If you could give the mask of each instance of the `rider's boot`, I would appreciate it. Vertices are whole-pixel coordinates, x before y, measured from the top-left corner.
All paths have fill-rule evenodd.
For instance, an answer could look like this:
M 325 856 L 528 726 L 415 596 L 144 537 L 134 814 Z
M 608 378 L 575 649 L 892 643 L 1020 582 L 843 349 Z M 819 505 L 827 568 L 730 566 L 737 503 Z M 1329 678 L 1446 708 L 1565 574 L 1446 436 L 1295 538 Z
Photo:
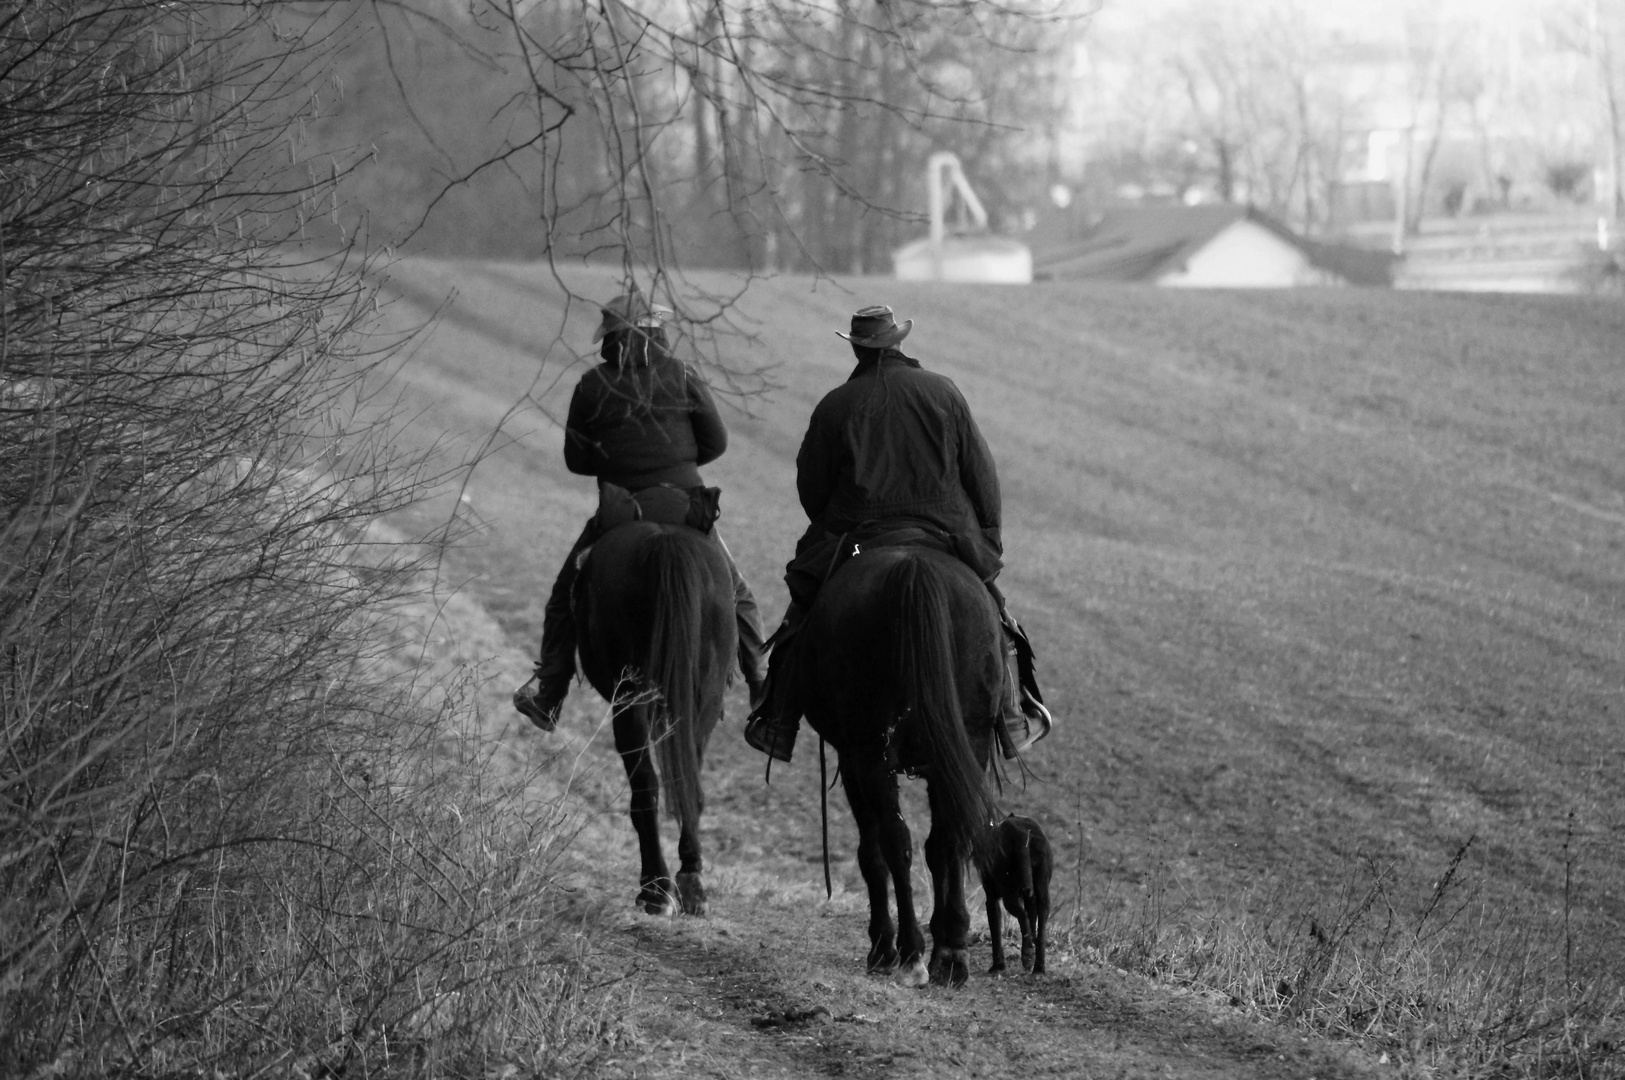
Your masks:
M 571 601 L 571 595 L 578 571 L 578 550 L 572 550 L 557 578 L 544 610 L 544 625 L 540 653 L 532 678 L 514 693 L 513 702 L 516 709 L 544 731 L 553 731 L 575 672 L 576 631 Z
M 532 678 L 514 693 L 513 702 L 516 709 L 544 732 L 554 730 L 573 675 L 573 670 L 561 674 L 555 669 L 550 670 L 549 657 L 545 655 L 536 662 Z
M 789 763 L 799 729 L 799 717 L 787 715 L 784 682 L 786 676 L 783 669 L 789 657 L 788 643 L 799 629 L 804 617 L 802 610 L 792 601 L 780 625 L 767 643 L 770 653 L 765 684 L 753 693 L 753 708 L 745 724 L 744 736 L 748 745 L 775 760 Z

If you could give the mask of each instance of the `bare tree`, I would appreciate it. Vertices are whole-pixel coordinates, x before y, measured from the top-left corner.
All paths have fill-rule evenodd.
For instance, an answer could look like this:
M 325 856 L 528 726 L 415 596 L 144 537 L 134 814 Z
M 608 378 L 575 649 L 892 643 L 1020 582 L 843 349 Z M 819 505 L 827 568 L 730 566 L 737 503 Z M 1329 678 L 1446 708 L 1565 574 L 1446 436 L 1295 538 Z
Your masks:
M 477 969 L 483 888 L 457 884 L 459 858 L 446 858 L 420 802 L 398 742 L 427 727 L 382 691 L 380 605 L 412 580 L 414 550 L 376 540 L 368 525 L 424 491 L 426 462 L 399 460 L 374 400 L 377 353 L 353 332 L 371 316 L 365 252 L 352 241 L 314 247 L 301 239 L 334 224 L 343 165 L 306 157 L 299 127 L 331 104 L 321 61 L 349 30 L 344 12 L 269 4 L 41 0 L 0 8 L 0 1074 L 148 1074 L 177 1067 L 247 1073 L 304 1055 L 373 1053 L 365 1028 L 400 1019 L 401 975 L 452 949 Z M 386 905 L 397 929 L 380 931 Z
M 1335 74 L 1333 43 L 1309 19 L 1303 6 L 1289 2 L 1260 6 L 1235 3 L 1182 8 L 1178 21 L 1189 31 L 1164 45 L 1163 60 L 1185 102 L 1180 134 L 1205 153 L 1205 184 L 1220 200 L 1255 204 L 1311 232 L 1326 224 L 1330 188 L 1340 177 L 1343 141 L 1355 103 Z
M 1000 4 L 914 0 L 750 0 L 528 4 L 497 0 L 471 9 L 425 0 L 379 0 L 382 37 L 403 44 L 436 34 L 493 66 L 503 97 L 491 114 L 502 139 L 458 161 L 445 177 L 427 221 L 483 178 L 502 170 L 525 185 L 540 255 L 611 257 L 680 304 L 671 271 L 683 263 L 828 272 L 885 270 L 904 229 L 920 220 L 914 184 L 930 151 L 954 142 L 981 150 L 991 179 L 1024 160 L 1001 145 L 1016 141 L 1012 122 L 1033 93 L 1019 97 L 1014 71 L 1065 47 L 1066 0 L 1026 0 Z M 424 128 L 438 139 L 438 122 L 425 111 Z
M 1574 0 L 1551 7 L 1543 27 L 1560 49 L 1585 58 L 1590 69 L 1587 90 L 1592 102 L 1592 124 L 1598 135 L 1590 156 L 1600 181 L 1595 196 L 1600 211 L 1615 220 L 1625 212 L 1625 119 L 1621 103 L 1625 95 L 1625 67 L 1619 60 L 1625 49 L 1625 7 L 1616 0 Z M 1551 164 L 1560 170 L 1570 162 L 1554 160 Z

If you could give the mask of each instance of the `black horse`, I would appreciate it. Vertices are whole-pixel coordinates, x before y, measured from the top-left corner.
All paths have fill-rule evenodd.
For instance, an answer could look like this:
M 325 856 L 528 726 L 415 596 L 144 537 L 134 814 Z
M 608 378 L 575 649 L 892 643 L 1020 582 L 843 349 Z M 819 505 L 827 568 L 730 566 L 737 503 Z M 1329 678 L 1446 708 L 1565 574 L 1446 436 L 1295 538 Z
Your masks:
M 701 915 L 706 911 L 698 824 L 703 807 L 700 770 L 706 744 L 721 715 L 723 697 L 736 648 L 734 593 L 727 559 L 712 538 L 688 526 L 639 522 L 614 527 L 595 543 L 582 568 L 575 604 L 582 669 L 589 683 L 612 705 L 614 738 L 631 786 L 630 816 L 639 841 L 641 859 L 639 903 L 651 914 L 670 914 L 674 899 L 684 914 Z M 663 781 L 667 811 L 679 822 L 679 870 L 674 884 L 661 848 L 657 807 Z
M 797 660 L 799 702 L 811 726 L 836 750 L 845 790 L 859 830 L 858 860 L 870 900 L 868 970 L 896 971 L 898 980 L 917 987 L 929 981 L 959 985 L 967 978 L 966 861 L 988 866 L 989 826 L 996 814 L 987 769 L 1004 680 L 1000 626 L 993 600 L 972 571 L 952 555 L 918 548 L 886 547 L 855 554 L 823 585 L 802 633 Z M 900 807 L 897 773 L 925 778 L 932 825 L 924 846 L 934 892 L 930 927 L 933 945 L 929 966 L 923 961 L 924 939 L 915 914 L 910 874 L 912 841 Z M 897 923 L 892 922 L 887 882 L 897 897 Z

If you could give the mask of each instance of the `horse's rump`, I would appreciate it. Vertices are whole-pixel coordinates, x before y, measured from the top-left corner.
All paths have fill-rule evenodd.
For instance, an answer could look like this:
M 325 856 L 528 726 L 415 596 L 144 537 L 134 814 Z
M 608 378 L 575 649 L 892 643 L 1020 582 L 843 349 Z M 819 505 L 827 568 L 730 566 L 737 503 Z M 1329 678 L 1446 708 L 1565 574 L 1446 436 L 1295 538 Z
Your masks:
M 650 739 L 662 772 L 668 810 L 682 822 L 698 818 L 700 800 L 699 771 L 702 750 L 719 717 L 736 640 L 732 581 L 726 559 L 713 540 L 689 527 L 639 522 L 609 530 L 594 546 L 584 562 L 576 602 L 582 671 L 606 701 L 625 693 L 628 674 L 636 694 L 652 694 Z
M 924 773 L 945 790 L 943 826 L 959 851 L 980 855 L 994 803 L 986 778 L 987 751 L 999 710 L 1004 676 L 997 611 L 977 575 L 954 556 L 930 550 L 889 548 L 869 551 L 851 559 L 824 586 L 799 639 L 799 699 L 812 726 L 843 753 L 881 754 L 891 770 Z

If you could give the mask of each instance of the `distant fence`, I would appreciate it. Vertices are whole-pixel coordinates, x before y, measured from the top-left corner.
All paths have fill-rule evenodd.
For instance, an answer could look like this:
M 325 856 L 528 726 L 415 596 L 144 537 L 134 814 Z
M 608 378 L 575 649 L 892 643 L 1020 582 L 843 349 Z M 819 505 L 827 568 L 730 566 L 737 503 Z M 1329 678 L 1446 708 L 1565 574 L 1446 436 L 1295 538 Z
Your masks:
M 1406 238 L 1404 256 L 1394 273 L 1394 288 L 1419 290 L 1578 293 L 1619 290 L 1621 250 L 1617 237 L 1608 231 L 1600 232 L 1595 216 L 1566 215 L 1561 217 L 1529 216 L 1428 220 L 1420 234 Z M 1368 225 L 1357 230 L 1353 238 L 1365 246 L 1386 246 L 1392 235 Z

